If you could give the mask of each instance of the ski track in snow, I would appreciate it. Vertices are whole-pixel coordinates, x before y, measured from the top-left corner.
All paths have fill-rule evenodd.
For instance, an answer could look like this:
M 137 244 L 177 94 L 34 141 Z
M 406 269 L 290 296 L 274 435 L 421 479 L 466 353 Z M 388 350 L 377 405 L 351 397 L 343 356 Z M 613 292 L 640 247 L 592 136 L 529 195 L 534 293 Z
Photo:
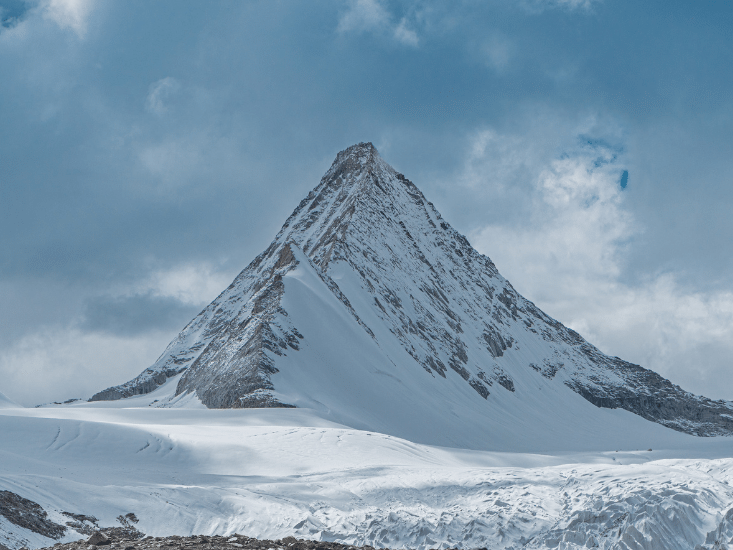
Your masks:
M 689 438 L 694 443 L 671 449 L 541 454 L 475 451 L 428 446 L 370 431 L 359 431 L 333 422 L 308 409 L 253 409 L 239 410 L 163 409 L 144 406 L 174 393 L 176 379 L 151 394 L 101 407 L 92 404 L 34 409 L 2 409 L 0 418 L 3 445 L 0 451 L 0 490 L 12 491 L 41 504 L 55 522 L 66 523 L 62 511 L 96 516 L 102 525 L 115 525 L 117 516 L 133 511 L 140 520 L 138 528 L 152 536 L 239 533 L 274 540 L 286 536 L 397 548 L 639 548 L 690 549 L 705 542 L 708 533 L 718 529 L 733 501 L 733 441 L 729 438 Z M 0 518 L 0 543 L 10 548 L 46 546 L 58 542 L 21 529 Z M 62 541 L 83 537 L 69 530 Z

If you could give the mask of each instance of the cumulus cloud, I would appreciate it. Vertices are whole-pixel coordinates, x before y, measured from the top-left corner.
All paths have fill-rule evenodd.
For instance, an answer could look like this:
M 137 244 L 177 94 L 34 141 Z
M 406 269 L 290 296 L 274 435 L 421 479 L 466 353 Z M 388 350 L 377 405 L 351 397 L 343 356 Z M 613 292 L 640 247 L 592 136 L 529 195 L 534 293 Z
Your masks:
M 476 133 L 470 143 L 459 179 L 464 186 L 472 188 L 489 188 L 492 192 L 504 193 L 517 177 L 517 175 L 527 177 L 531 175 L 526 171 L 531 169 L 541 160 L 537 158 L 538 150 L 526 143 L 524 136 L 508 135 L 501 134 L 491 129 L 485 129 Z
M 0 2 L 0 34 L 10 35 L 18 39 L 27 38 L 28 34 L 33 32 L 29 25 L 38 29 L 37 23 L 44 21 L 50 22 L 62 29 L 71 31 L 76 34 L 78 38 L 85 38 L 88 26 L 88 20 L 95 7 L 96 0 L 5 0 Z
M 105 332 L 121 336 L 131 336 L 153 330 L 179 330 L 231 283 L 236 273 L 221 269 L 209 262 L 192 262 L 164 268 L 151 270 L 147 276 L 128 284 L 108 289 L 107 293 L 88 298 L 78 327 L 87 332 Z
M 0 31 L 3 28 L 11 28 L 18 24 L 22 20 L 29 10 L 29 6 L 22 0 L 5 0 L 0 6 Z
M 174 190 L 187 189 L 194 197 L 196 192 L 202 193 L 206 192 L 206 186 L 202 186 L 202 181 L 215 181 L 219 189 L 228 182 L 232 184 L 240 183 L 243 172 L 253 164 L 242 154 L 241 143 L 231 136 L 221 136 L 215 129 L 205 128 L 194 128 L 176 135 L 169 134 L 161 138 L 133 144 L 140 166 L 152 179 L 140 184 L 145 186 L 145 191 L 167 194 Z
M 579 146 L 552 161 L 535 179 L 526 196 L 529 206 L 528 215 L 520 221 L 486 225 L 475 230 L 469 237 L 477 248 L 492 258 L 499 269 L 525 297 L 532 300 L 547 313 L 573 328 L 603 350 L 661 373 L 689 390 L 716 398 L 733 398 L 733 383 L 726 375 L 733 349 L 733 294 L 730 290 L 704 291 L 682 285 L 676 272 L 641 275 L 636 282 L 628 282 L 625 270 L 625 261 L 634 242 L 643 232 L 643 227 L 631 214 L 626 204 L 628 190 L 622 189 L 621 182 L 625 171 L 620 150 L 603 142 L 582 138 Z M 467 165 L 475 170 L 482 156 L 504 156 L 503 147 L 514 149 L 522 139 L 509 137 L 505 141 L 492 132 L 481 132 L 476 138 Z M 507 172 L 517 169 L 530 155 L 516 151 L 498 169 Z
M 201 165 L 204 161 L 202 153 L 202 143 L 196 138 L 190 136 L 172 136 L 162 141 L 145 145 L 140 148 L 138 155 L 142 166 L 152 175 L 161 182 L 178 186 L 188 181 L 186 175 Z
M 593 3 L 600 1 L 598 0 L 544 0 L 540 3 L 553 7 L 562 7 L 570 9 L 587 9 L 591 7 Z

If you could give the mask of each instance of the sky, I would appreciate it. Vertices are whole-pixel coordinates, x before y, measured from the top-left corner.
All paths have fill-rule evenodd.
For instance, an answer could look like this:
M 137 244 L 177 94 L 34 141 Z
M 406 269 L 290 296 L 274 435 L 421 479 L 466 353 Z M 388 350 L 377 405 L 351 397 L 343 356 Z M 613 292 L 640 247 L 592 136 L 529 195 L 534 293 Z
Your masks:
M 176 333 L 268 245 L 288 215 L 328 169 L 337 152 L 357 142 L 372 141 L 384 159 L 414 182 L 450 223 L 491 259 L 519 292 L 603 350 L 656 371 L 693 393 L 733 401 L 733 42 L 733 4 L 722 2 L 599 0 L 396 0 L 188 2 L 184 1 L 0 0 L 0 392 L 25 405 L 82 397 L 131 378 L 153 363 Z

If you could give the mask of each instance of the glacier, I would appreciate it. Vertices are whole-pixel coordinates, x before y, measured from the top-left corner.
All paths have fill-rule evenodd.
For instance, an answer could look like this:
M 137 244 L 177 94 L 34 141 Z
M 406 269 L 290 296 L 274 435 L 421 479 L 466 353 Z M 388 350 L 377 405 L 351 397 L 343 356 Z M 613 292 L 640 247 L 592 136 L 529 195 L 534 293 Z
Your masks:
M 118 525 L 118 517 L 133 512 L 140 520 L 136 528 L 152 536 L 241 533 L 258 538 L 280 539 L 286 536 L 394 548 L 579 549 L 583 548 L 679 550 L 725 548 L 733 536 L 730 519 L 733 500 L 733 442 L 727 437 L 698 438 L 645 422 L 676 436 L 660 448 L 538 453 L 481 451 L 425 445 L 388 435 L 339 425 L 308 408 L 261 408 L 210 410 L 190 402 L 177 407 L 155 408 L 157 402 L 173 398 L 178 380 L 174 378 L 150 394 L 131 398 L 124 407 L 117 401 L 34 408 L 0 409 L 0 491 L 10 491 L 40 504 L 51 519 L 61 525 L 71 523 L 65 513 L 95 516 L 103 527 Z M 87 536 L 69 527 L 61 538 L 53 540 L 5 521 L 0 510 L 0 543 L 8 548 L 38 548 Z M 632 413 L 616 411 L 632 419 Z

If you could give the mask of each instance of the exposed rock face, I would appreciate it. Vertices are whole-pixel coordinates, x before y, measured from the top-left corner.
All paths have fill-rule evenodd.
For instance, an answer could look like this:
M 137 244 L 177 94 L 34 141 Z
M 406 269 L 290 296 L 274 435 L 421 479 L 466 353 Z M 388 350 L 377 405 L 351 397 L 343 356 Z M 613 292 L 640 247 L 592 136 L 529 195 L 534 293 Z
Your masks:
M 89 538 L 86 542 L 90 545 L 96 546 L 100 546 L 109 545 L 111 541 L 105 534 L 99 531 L 95 531 Z
M 164 548 L 199 550 L 267 550 L 287 548 L 291 550 L 376 550 L 371 546 L 355 546 L 334 542 L 297 539 L 291 536 L 278 540 L 265 540 L 248 537 L 240 534 L 235 534 L 231 536 L 192 536 L 146 537 L 142 539 L 119 536 L 113 536 L 111 540 L 107 539 L 113 550 L 157 550 Z M 78 541 L 49 547 L 57 550 L 88 550 L 90 544 L 97 544 L 87 541 Z
M 680 431 L 697 435 L 730 435 L 733 431 L 733 419 L 730 402 L 712 400 L 686 392 L 654 372 L 616 358 L 596 358 L 599 363 L 622 376 L 626 384 L 606 386 L 600 384 L 592 385 L 582 380 L 564 382 L 571 388 L 598 407 L 624 409 L 650 420 Z M 593 348 L 594 353 L 601 353 Z
M 0 514 L 13 524 L 46 537 L 54 539 L 60 539 L 65 533 L 67 528 L 50 520 L 45 510 L 38 504 L 21 496 L 9 491 L 0 490 Z
M 730 403 L 693 396 L 653 372 L 606 355 L 518 294 L 489 259 L 476 251 L 442 217 L 414 184 L 383 161 L 371 143 L 360 143 L 341 152 L 318 186 L 297 206 L 267 250 L 258 256 L 218 298 L 185 327 L 154 365 L 128 383 L 99 392 L 91 400 L 117 399 L 150 392 L 170 377 L 185 371 L 178 384 L 177 393 L 195 392 L 205 405 L 215 408 L 289 406 L 278 395 L 279 382 L 290 375 L 280 370 L 282 359 L 309 344 L 283 305 L 286 279 L 297 266 L 315 274 L 365 334 L 375 342 L 393 365 L 406 359 L 392 349 L 402 349 L 422 376 L 444 379 L 446 384 L 463 384 L 482 400 L 491 401 L 493 392 L 512 392 L 518 396 L 536 381 L 567 386 L 598 407 L 621 408 L 674 429 L 697 435 L 733 434 L 733 408 Z

